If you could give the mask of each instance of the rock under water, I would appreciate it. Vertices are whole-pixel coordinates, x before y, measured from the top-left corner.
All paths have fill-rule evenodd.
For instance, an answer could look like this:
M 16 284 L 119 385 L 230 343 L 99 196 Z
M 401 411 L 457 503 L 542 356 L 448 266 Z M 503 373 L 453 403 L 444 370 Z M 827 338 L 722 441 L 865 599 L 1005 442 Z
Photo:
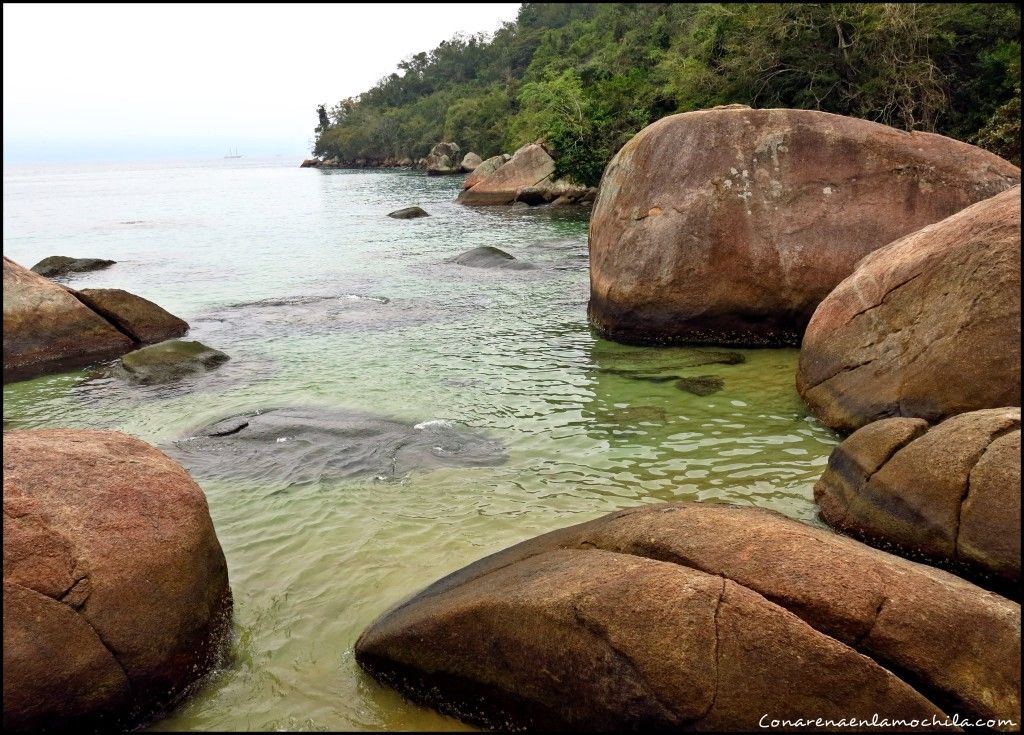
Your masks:
M 687 377 L 678 379 L 675 384 L 675 387 L 682 391 L 700 396 L 704 396 L 712 394 L 722 390 L 724 386 L 724 382 L 721 377 L 710 375 L 701 375 L 703 376 Z
M 521 270 L 526 270 L 536 268 L 533 264 L 520 261 L 510 254 L 498 248 L 491 246 L 480 246 L 464 252 L 457 256 L 447 259 L 446 262 L 472 267 L 487 268 L 499 268 Z
M 353 479 L 397 480 L 414 471 L 456 466 L 491 466 L 505 463 L 507 456 L 501 443 L 452 421 L 436 419 L 414 424 L 358 411 L 301 407 L 270 409 L 229 417 L 199 429 L 187 437 L 178 440 L 166 451 L 196 476 L 223 479 L 257 479 L 263 484 L 294 485 L 326 480 Z

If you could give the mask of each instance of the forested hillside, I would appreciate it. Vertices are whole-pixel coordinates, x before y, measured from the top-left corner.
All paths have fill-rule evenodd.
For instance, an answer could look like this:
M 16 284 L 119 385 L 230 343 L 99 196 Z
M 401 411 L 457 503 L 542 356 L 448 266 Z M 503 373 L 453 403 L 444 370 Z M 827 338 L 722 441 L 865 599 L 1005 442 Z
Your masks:
M 558 172 L 585 184 L 596 184 L 608 159 L 637 131 L 663 115 L 738 102 L 757 107 L 811 108 L 874 120 L 901 128 L 935 131 L 983 146 L 1020 164 L 1020 10 L 1013 4 L 594 4 L 524 3 L 516 19 L 492 35 L 456 36 L 432 50 L 406 58 L 395 72 L 364 93 L 321 110 L 314 153 L 343 160 L 421 157 L 437 142 L 448 139 L 486 158 L 544 137 L 554 146 Z

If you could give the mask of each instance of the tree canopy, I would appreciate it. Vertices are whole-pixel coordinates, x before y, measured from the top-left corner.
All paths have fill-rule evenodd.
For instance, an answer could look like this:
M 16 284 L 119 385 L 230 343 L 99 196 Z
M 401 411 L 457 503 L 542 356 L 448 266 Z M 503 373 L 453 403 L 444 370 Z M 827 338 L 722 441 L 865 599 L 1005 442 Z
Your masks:
M 650 3 L 595 4 L 523 3 L 516 19 L 492 34 L 457 35 L 431 51 L 412 54 L 372 89 L 329 108 L 317 128 L 315 154 L 345 160 L 423 157 L 436 142 L 450 140 L 486 158 L 544 137 L 555 150 L 557 173 L 585 184 L 596 184 L 608 160 L 634 133 L 665 115 L 724 104 L 815 109 L 874 120 L 900 128 L 934 131 L 984 146 L 1020 165 L 1020 9 L 1009 3 L 928 4 L 908 3 L 757 3 L 735 4 Z

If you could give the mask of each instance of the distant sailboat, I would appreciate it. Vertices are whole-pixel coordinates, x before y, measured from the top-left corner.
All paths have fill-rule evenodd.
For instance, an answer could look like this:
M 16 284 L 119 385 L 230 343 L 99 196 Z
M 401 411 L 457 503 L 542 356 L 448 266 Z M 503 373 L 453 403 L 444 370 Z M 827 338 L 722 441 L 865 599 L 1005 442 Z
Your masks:
M 229 155 L 224 156 L 225 159 L 237 159 L 243 156 L 237 153 L 237 148 L 229 151 Z

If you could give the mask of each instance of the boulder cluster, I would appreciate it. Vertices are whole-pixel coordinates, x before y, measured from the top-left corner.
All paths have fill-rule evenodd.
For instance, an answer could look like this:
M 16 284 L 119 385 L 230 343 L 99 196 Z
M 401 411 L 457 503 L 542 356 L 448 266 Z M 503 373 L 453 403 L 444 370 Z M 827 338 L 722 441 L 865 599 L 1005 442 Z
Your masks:
M 458 570 L 384 612 L 357 640 L 354 658 L 367 673 L 416 701 L 475 724 L 498 729 L 614 730 L 907 729 L 1020 729 L 1020 170 L 989 152 L 946 138 L 813 111 L 761 110 L 734 105 L 663 118 L 627 142 L 606 169 L 590 222 L 591 322 L 598 331 L 621 342 L 744 345 L 801 344 L 796 389 L 822 424 L 843 434 L 813 492 L 824 526 L 812 526 L 763 509 L 706 503 L 664 503 L 629 509 L 525 541 Z M 14 730 L 131 729 L 172 706 L 223 656 L 232 607 L 226 564 L 201 490 L 179 465 L 151 446 L 117 432 L 57 429 L 4 432 L 4 725 Z M 228 356 L 181 337 L 189 325 L 147 300 L 118 289 L 71 289 L 4 259 L 4 380 L 123 356 L 120 369 L 136 383 L 160 382 L 221 365 Z M 360 415 L 281 409 L 225 418 L 177 444 L 178 456 L 203 455 L 210 476 L 231 478 L 272 465 L 317 476 L 344 471 L 375 477 L 408 466 L 485 466 L 506 460 L 502 446 L 440 420 L 411 425 Z M 593 192 L 556 178 L 554 160 L 541 142 L 486 160 L 441 142 L 421 164 L 429 175 L 468 173 L 459 201 L 471 205 L 586 202 Z M 455 266 L 518 269 L 531 266 L 487 245 L 450 259 Z M 721 388 L 721 379 L 610 370 L 639 380 L 676 381 L 680 389 L 703 396 Z M 384 439 L 395 449 L 376 464 L 338 469 L 333 457 L 373 455 L 360 447 Z M 105 266 L 101 261 L 57 257 L 36 267 L 57 276 Z M 316 442 L 280 445 L 281 426 L 314 426 Z M 412 206 L 389 215 L 403 220 L 430 215 Z M 743 356 L 722 351 L 711 360 L 735 364 Z
M 563 205 L 592 202 L 597 193 L 595 189 L 576 185 L 563 178 L 555 178 L 555 163 L 549 150 L 542 141 L 521 147 L 511 156 L 503 154 L 483 161 L 464 182 L 462 191 L 457 198 L 458 202 L 467 205 L 505 205 L 520 202 L 533 206 L 543 204 Z
M 148 444 L 116 432 L 73 429 L 3 431 L 3 606 L 4 726 L 17 731 L 60 730 L 108 731 L 135 727 L 170 709 L 222 659 L 229 636 L 232 601 L 225 564 L 203 493 L 182 467 Z M 48 258 L 29 271 L 5 257 L 3 264 L 4 310 L 4 380 L 18 380 L 123 356 L 116 369 L 132 383 L 164 382 L 221 364 L 228 356 L 197 343 L 177 340 L 190 325 L 148 300 L 120 289 L 73 289 L 40 275 L 64 276 L 113 264 L 95 259 Z
M 55 266 L 79 263 L 114 263 L 92 259 L 48 258 L 29 271 L 5 256 L 3 260 L 3 364 L 4 382 L 25 379 L 48 373 L 75 368 L 124 356 L 122 366 L 130 373 L 159 353 L 164 364 L 173 360 L 185 373 L 197 366 L 196 353 L 179 349 L 176 339 L 189 331 L 189 324 L 149 300 L 120 289 L 106 288 L 73 289 L 44 277 L 40 271 L 66 276 L 83 268 L 60 269 Z M 227 360 L 223 360 L 201 363 L 209 368 Z M 160 351 L 147 346 L 159 344 Z
M 557 206 L 593 203 L 597 194 L 597 188 L 578 185 L 566 179 L 555 177 L 555 163 L 548 144 L 542 140 L 524 146 L 511 155 L 499 154 L 485 160 L 472 151 L 462 155 L 460 147 L 455 142 L 443 142 L 436 144 L 425 158 L 419 160 L 390 158 L 377 160 L 306 159 L 300 167 L 331 168 L 380 168 L 407 167 L 424 169 L 428 176 L 467 174 L 457 201 L 470 206 L 525 204 L 531 206 L 546 204 Z
M 958 730 L 966 717 L 998 731 L 1020 727 L 1020 169 L 988 152 L 941 136 L 898 131 L 878 124 L 813 111 L 761 110 L 732 106 L 662 118 L 629 141 L 606 168 L 590 223 L 591 321 L 596 330 L 617 341 L 643 344 L 802 345 L 795 384 L 822 424 L 850 435 L 836 447 L 814 492 L 823 522 L 845 535 L 749 507 L 684 503 L 644 506 L 535 538 L 469 565 L 398 604 L 369 627 L 356 643 L 356 659 L 370 675 L 424 704 L 483 727 L 591 730 L 758 730 L 765 722 L 833 720 L 841 730 L 914 727 Z M 528 200 L 555 170 L 542 146 L 534 144 L 507 161 L 485 161 L 467 180 L 462 203 L 496 204 Z

